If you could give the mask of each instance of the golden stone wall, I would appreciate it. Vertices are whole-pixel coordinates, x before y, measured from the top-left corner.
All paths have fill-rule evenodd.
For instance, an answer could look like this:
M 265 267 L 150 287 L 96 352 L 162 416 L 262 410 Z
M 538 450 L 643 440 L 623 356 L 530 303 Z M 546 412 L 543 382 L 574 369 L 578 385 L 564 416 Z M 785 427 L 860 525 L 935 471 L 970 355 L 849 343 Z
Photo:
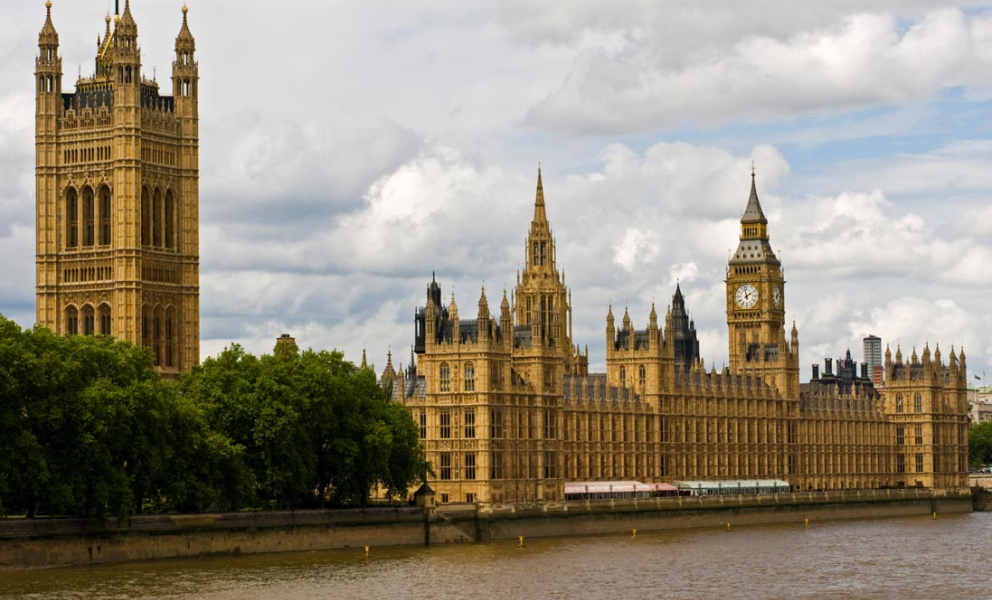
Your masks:
M 49 2 L 46 22 L 40 35 L 37 67 L 37 322 L 59 334 L 104 334 L 152 348 L 158 368 L 170 376 L 189 369 L 199 361 L 198 155 L 198 66 L 195 60 L 195 42 L 187 26 L 185 7 L 172 74 L 174 96 L 160 96 L 157 82 L 143 78 L 136 25 L 127 2 L 124 13 L 112 22 L 108 16 L 104 35 L 97 45 L 97 71 L 89 78 L 78 79 L 74 93 L 62 93 L 62 65 Z
M 427 457 L 436 471 L 430 482 L 441 502 L 524 503 L 562 500 L 566 481 L 614 481 L 671 482 L 686 480 L 783 479 L 797 491 L 902 487 L 959 488 L 966 487 L 966 404 L 964 355 L 945 366 L 925 352 L 924 362 L 887 361 L 887 392 L 883 398 L 858 386 L 844 394 L 829 385 L 800 390 L 798 332 L 794 324 L 788 339 L 785 330 L 785 285 L 781 267 L 770 246 L 768 230 L 754 184 L 741 227 L 741 245 L 727 269 L 727 305 L 731 365 L 720 371 L 699 361 L 687 366 L 677 364 L 671 309 L 662 326 L 653 307 L 645 330 L 636 330 L 626 311 L 618 328 L 610 308 L 606 328 L 606 373 L 588 374 L 588 354 L 579 353 L 571 338 L 571 298 L 557 269 L 540 174 L 534 215 L 525 253 L 526 265 L 509 300 L 504 291 L 499 318 L 490 313 L 484 289 L 475 320 L 460 319 L 455 298 L 444 307 L 436 281 L 429 286 L 423 324 L 423 344 L 407 369 L 393 370 L 391 359 L 383 376 L 419 423 Z M 896 410 L 894 397 L 921 395 L 920 411 Z

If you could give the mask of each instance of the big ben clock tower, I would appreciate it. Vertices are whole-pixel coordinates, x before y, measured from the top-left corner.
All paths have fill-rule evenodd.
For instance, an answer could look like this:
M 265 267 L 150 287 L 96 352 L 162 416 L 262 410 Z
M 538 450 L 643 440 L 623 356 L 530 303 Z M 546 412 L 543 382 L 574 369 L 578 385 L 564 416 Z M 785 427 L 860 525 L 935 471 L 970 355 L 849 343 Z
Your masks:
M 791 340 L 787 341 L 785 334 L 785 283 L 780 262 L 771 247 L 768 232 L 768 222 L 762 210 L 756 190 L 755 174 L 752 168 L 752 182 L 749 201 L 741 219 L 740 243 L 728 266 L 726 284 L 730 366 L 732 373 L 759 376 L 778 388 L 785 396 L 798 398 L 798 336 L 794 325 Z

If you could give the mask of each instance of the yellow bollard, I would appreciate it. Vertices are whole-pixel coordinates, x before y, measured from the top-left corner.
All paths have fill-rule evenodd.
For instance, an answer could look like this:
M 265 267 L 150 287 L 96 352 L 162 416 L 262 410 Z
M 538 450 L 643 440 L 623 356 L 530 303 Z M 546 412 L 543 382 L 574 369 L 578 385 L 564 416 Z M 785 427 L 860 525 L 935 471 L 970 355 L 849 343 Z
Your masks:
M 370 550 L 370 546 L 366 545 L 365 547 L 364 545 L 365 557 L 366 558 L 370 557 L 369 556 Z
M 809 520 L 810 519 L 806 518 L 804 520 L 804 526 L 808 528 L 809 524 Z
M 728 532 L 731 531 L 731 523 L 728 522 L 726 525 L 726 529 Z
M 937 519 L 937 513 L 935 512 L 933 512 L 932 519 L 935 520 Z
M 518 547 L 522 548 L 523 547 L 525 546 L 524 541 L 524 536 L 519 536 L 518 539 Z
M 633 529 L 632 530 L 632 539 L 636 539 L 637 537 L 637 529 L 635 528 Z

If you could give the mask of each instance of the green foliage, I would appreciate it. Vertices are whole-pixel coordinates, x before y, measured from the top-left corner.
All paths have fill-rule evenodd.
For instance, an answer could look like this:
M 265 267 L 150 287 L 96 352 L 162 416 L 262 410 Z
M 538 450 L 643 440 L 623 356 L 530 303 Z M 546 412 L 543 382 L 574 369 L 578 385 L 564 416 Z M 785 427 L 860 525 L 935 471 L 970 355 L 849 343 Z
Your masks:
M 299 352 L 294 344 L 279 344 L 273 356 L 254 357 L 235 344 L 176 382 L 164 379 L 155 371 L 149 350 L 105 337 L 79 336 L 59 337 L 42 328 L 24 331 L 0 315 L 0 516 L 14 513 L 120 518 L 139 511 L 190 512 L 258 507 L 269 508 L 366 504 L 375 485 L 399 497 L 426 472 L 414 422 L 405 409 L 390 398 L 371 372 L 358 370 L 338 352 Z
M 410 484 L 419 481 L 426 469 L 415 425 L 406 409 L 391 400 L 389 392 L 380 386 L 371 372 L 358 370 L 338 352 L 297 351 L 295 346 L 278 345 L 275 354 L 257 359 L 235 344 L 182 379 L 183 393 L 201 405 L 215 429 L 226 431 L 235 443 L 245 448 L 246 463 L 257 482 L 258 501 L 265 507 L 325 506 L 327 502 L 337 506 L 367 505 L 373 487 L 380 486 L 392 496 L 405 496 Z
M 974 467 L 979 467 L 983 465 L 992 463 L 992 422 L 986 422 L 975 426 L 970 430 L 968 438 L 969 456 L 970 464 Z

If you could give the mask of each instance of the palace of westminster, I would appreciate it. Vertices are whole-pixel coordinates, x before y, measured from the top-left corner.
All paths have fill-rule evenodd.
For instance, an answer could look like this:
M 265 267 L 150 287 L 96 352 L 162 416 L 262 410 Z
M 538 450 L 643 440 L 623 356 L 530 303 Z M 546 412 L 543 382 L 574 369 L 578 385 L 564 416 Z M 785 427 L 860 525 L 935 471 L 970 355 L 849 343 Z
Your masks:
M 589 373 L 588 350 L 581 352 L 572 337 L 572 297 L 560 272 L 539 170 L 533 217 L 524 253 L 525 266 L 509 296 L 504 291 L 495 314 L 483 289 L 474 313 L 461 316 L 453 294 L 446 305 L 437 280 L 429 283 L 424 306 L 415 312 L 415 355 L 405 370 L 388 363 L 381 379 L 411 412 L 434 472 L 430 482 L 442 501 L 501 503 L 563 500 L 565 482 L 781 479 L 797 490 L 904 487 L 957 488 L 967 487 L 966 356 L 952 349 L 945 363 L 939 348 L 910 356 L 885 351 L 883 392 L 848 356 L 834 367 L 829 358 L 808 384 L 800 384 L 798 330 L 786 330 L 786 290 L 781 263 L 774 253 L 752 173 L 751 189 L 741 221 L 739 245 L 726 268 L 726 310 L 729 333 L 729 366 L 721 371 L 705 367 L 680 288 L 663 317 L 652 308 L 645 329 L 637 329 L 626 311 L 618 324 L 611 309 L 606 316 L 606 372 Z M 151 348 L 160 371 L 171 377 L 195 367 L 199 358 L 198 63 L 184 5 L 172 70 L 172 96 L 161 95 L 157 82 L 143 78 L 136 23 L 127 0 L 122 13 L 108 20 L 97 44 L 94 76 L 78 80 L 73 93 L 62 93 L 62 64 L 50 1 L 36 60 L 37 322 L 60 334 L 105 334 Z

